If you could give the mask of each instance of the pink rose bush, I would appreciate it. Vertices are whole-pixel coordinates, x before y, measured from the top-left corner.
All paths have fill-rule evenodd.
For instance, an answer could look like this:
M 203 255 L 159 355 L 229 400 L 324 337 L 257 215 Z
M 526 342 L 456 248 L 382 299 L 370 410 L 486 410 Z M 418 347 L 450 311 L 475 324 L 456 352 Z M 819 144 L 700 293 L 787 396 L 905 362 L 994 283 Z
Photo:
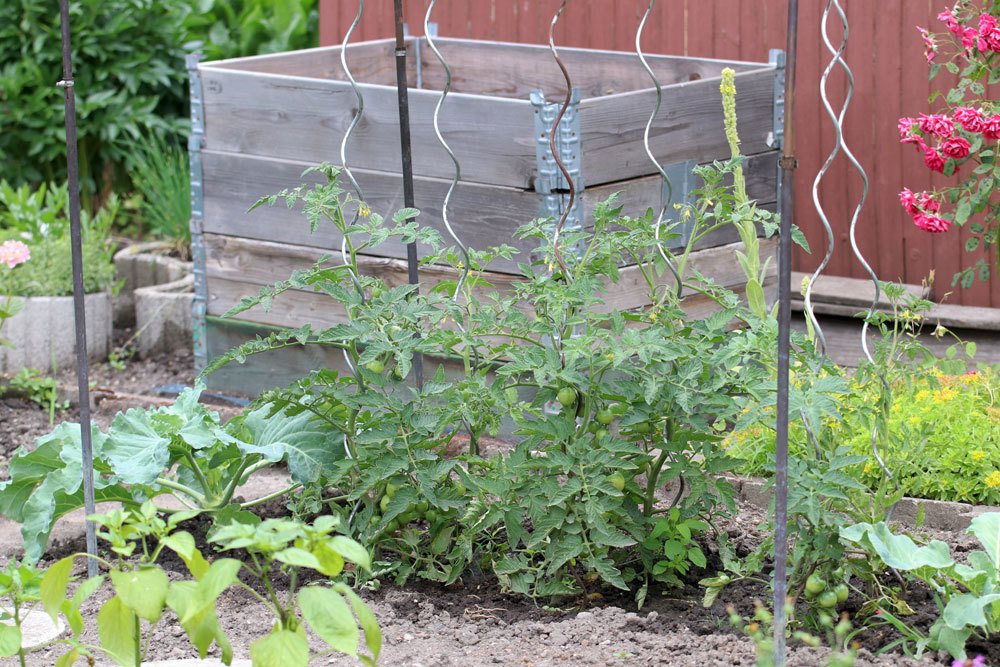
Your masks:
M 1000 170 L 997 157 L 1000 152 L 1000 104 L 985 90 L 988 85 L 1000 83 L 1000 0 L 960 0 L 937 15 L 944 31 L 935 33 L 925 28 L 917 27 L 926 47 L 931 79 L 943 68 L 958 78 L 958 84 L 944 95 L 942 109 L 898 120 L 900 143 L 912 145 L 928 169 L 948 177 L 961 177 L 957 184 L 931 192 L 914 193 L 908 187 L 899 194 L 900 204 L 918 228 L 933 233 L 943 233 L 955 225 L 962 227 L 968 223 L 972 235 L 965 244 L 968 251 L 975 251 L 984 246 L 995 246 L 999 235 L 1000 203 L 993 195 L 1000 183 Z M 954 281 L 968 287 L 977 273 L 983 281 L 989 278 L 990 266 L 980 259 L 974 268 L 966 268 Z
M 30 250 L 27 245 L 19 241 L 8 240 L 0 245 L 0 264 L 5 264 L 11 269 L 30 260 Z

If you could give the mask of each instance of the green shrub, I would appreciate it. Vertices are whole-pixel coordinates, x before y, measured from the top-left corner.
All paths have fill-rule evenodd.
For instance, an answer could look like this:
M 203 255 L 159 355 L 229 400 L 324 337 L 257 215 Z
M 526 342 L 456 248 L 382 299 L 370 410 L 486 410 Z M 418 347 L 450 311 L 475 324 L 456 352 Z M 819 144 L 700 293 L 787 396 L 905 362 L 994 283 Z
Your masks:
M 269 0 L 188 0 L 194 9 L 185 19 L 184 26 L 189 41 L 188 46 L 201 52 L 207 61 L 234 57 L 279 52 L 318 46 L 318 0 L 286 0 L 280 3 Z
M 92 196 L 126 183 L 125 175 L 137 140 L 152 133 L 179 131 L 183 126 L 186 97 L 182 22 L 189 0 L 74 0 L 70 6 L 76 87 L 81 178 L 85 204 L 89 209 Z M 61 91 L 54 85 L 62 76 L 59 13 L 54 3 L 37 0 L 6 0 L 0 25 L 0 155 L 4 156 L 0 178 L 19 183 L 61 182 L 66 179 L 64 116 Z
M 73 293 L 71 254 L 69 230 L 67 187 L 42 186 L 35 191 L 25 185 L 16 189 L 0 180 L 0 240 L 17 239 L 25 242 L 31 250 L 31 259 L 11 270 L 5 281 L 6 290 L 12 295 L 25 297 L 46 296 L 67 296 Z M 84 280 L 85 292 L 91 293 L 105 290 L 113 286 L 115 279 L 113 260 L 114 247 L 109 241 L 111 228 L 119 212 L 120 205 L 116 196 L 112 195 L 105 206 L 94 215 L 82 213 Z
M 71 0 L 71 15 L 81 177 L 85 208 L 93 210 L 93 202 L 129 186 L 129 174 L 140 160 L 135 144 L 147 136 L 182 135 L 187 125 L 187 75 L 183 56 L 199 48 L 211 60 L 317 46 L 318 13 L 316 0 L 285 2 L 257 0 Z M 5 0 L 0 15 L 0 169 L 0 180 L 35 185 L 66 180 L 64 116 L 61 91 L 54 85 L 62 77 L 59 14 L 56 3 L 40 0 Z

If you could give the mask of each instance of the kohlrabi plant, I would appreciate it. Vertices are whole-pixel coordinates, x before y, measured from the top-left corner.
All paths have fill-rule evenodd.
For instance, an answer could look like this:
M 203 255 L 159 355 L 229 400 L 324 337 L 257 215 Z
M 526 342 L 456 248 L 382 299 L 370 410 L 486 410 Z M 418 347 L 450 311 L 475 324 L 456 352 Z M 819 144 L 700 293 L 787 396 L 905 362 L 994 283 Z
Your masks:
M 986 643 L 995 642 L 1000 635 L 1000 513 L 981 514 L 973 519 L 968 532 L 978 539 L 984 549 L 966 553 L 962 562 L 955 561 L 944 542 L 933 540 L 924 545 L 919 545 L 907 535 L 895 534 L 883 523 L 862 523 L 843 528 L 841 538 L 845 543 L 861 550 L 872 559 L 909 578 L 922 581 L 930 587 L 940 608 L 940 615 L 925 635 L 906 621 L 885 599 L 877 600 L 881 621 L 898 629 L 902 635 L 899 645 L 907 653 L 919 656 L 927 651 L 944 650 L 957 660 L 966 660 L 966 643 L 972 636 Z
M 223 426 L 218 415 L 198 402 L 202 387 L 184 391 L 173 405 L 152 409 L 134 408 L 117 415 L 106 433 L 92 428 L 96 501 L 118 501 L 132 508 L 166 493 L 177 498 L 185 508 L 210 512 L 224 517 L 282 495 L 304 484 L 316 483 L 344 457 L 343 436 L 304 408 L 263 403 Z M 33 448 L 20 448 L 8 465 L 11 479 L 0 484 L 0 514 L 20 523 L 27 557 L 32 562 L 41 556 L 54 523 L 66 514 L 83 506 L 80 425 L 63 423 L 51 433 L 38 439 Z M 235 492 L 253 473 L 282 461 L 286 462 L 292 479 L 289 487 L 268 495 L 234 503 Z M 170 513 L 177 510 L 158 508 L 162 512 Z

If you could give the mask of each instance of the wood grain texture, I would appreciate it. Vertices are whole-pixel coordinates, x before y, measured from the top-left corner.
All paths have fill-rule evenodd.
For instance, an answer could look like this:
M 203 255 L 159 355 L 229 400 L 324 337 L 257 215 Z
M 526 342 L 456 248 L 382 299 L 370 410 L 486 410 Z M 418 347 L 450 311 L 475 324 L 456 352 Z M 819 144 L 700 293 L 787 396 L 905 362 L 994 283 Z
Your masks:
M 453 69 L 453 90 L 461 92 L 525 99 L 533 89 L 543 89 L 548 99 L 561 98 L 565 93 L 565 81 L 547 46 L 440 38 L 434 41 Z M 589 49 L 559 47 L 558 51 L 569 71 L 575 88 L 580 88 L 583 98 L 604 96 L 651 88 L 652 82 L 634 53 Z M 665 86 L 719 76 L 723 67 L 731 67 L 739 71 L 749 71 L 760 66 L 734 61 L 650 55 L 648 59 L 661 84 Z M 430 49 L 423 49 L 421 53 L 424 88 L 441 90 L 446 80 L 444 70 Z
M 347 82 L 201 66 L 205 95 L 206 150 L 219 151 L 297 160 L 313 164 L 339 160 L 340 143 L 357 109 L 356 95 Z M 455 94 L 449 97 L 440 117 L 442 132 L 462 163 L 464 181 L 525 188 L 531 188 L 535 169 L 535 147 L 531 104 L 526 101 Z M 352 138 L 347 152 L 352 166 L 389 172 L 401 169 L 396 87 L 360 84 L 365 100 L 365 112 Z M 409 95 L 415 175 L 452 178 L 453 165 L 432 131 L 432 115 L 440 95 L 431 91 L 411 90 Z
M 340 249 L 341 236 L 331 224 L 322 224 L 316 233 L 310 233 L 309 226 L 298 208 L 290 209 L 281 204 L 271 208 L 260 208 L 248 214 L 247 209 L 262 195 L 294 187 L 303 182 L 319 182 L 322 178 L 314 174 L 304 179 L 299 176 L 309 165 L 305 163 L 206 151 L 203 155 L 205 181 L 205 232 L 304 245 L 327 249 Z M 536 244 L 513 239 L 517 228 L 539 216 L 539 197 L 534 192 L 462 182 L 455 192 L 449 212 L 450 218 L 465 244 L 480 249 L 506 242 L 528 253 Z M 403 206 L 402 179 L 396 174 L 357 169 L 354 173 L 371 208 L 388 217 Z M 451 245 L 441 220 L 441 206 L 451 181 L 418 177 L 415 181 L 416 206 L 422 210 L 421 223 L 438 229 Z M 392 241 L 378 247 L 378 254 L 393 257 L 406 257 L 405 245 Z M 509 262 L 498 262 L 497 270 L 515 271 L 517 266 Z
M 293 271 L 310 266 L 325 254 L 317 248 L 205 234 L 205 242 L 209 260 L 206 266 L 209 288 L 208 314 L 214 316 L 222 315 L 246 296 L 257 293 L 260 287 L 288 277 Z M 275 326 L 298 326 L 307 323 L 325 327 L 344 321 L 344 312 L 324 296 L 296 290 L 276 299 L 269 313 L 259 308 L 240 315 L 239 319 Z M 746 280 L 733 254 L 743 246 L 737 243 L 699 251 L 691 255 L 689 276 L 696 272 L 709 277 L 719 285 L 738 291 Z M 619 282 L 608 288 L 603 310 L 629 310 L 649 305 L 648 287 L 636 266 L 622 269 Z M 407 265 L 402 259 L 363 257 L 359 266 L 363 274 L 382 278 L 391 287 L 407 284 Z M 442 281 L 456 279 L 457 273 L 450 268 L 431 266 L 421 270 L 421 289 L 425 291 Z M 491 292 L 508 293 L 514 283 L 519 282 L 518 276 L 490 273 L 484 276 L 494 287 L 477 289 L 481 298 Z M 711 302 L 689 291 L 690 307 L 704 316 Z M 773 256 L 777 245 L 773 238 L 761 242 L 761 257 Z M 772 286 L 777 269 L 772 261 L 766 284 Z M 659 276 L 661 285 L 674 285 L 672 275 Z
M 304 181 L 313 183 L 321 181 L 321 176 L 300 177 L 309 164 L 205 150 L 202 155 L 205 179 L 205 228 L 206 233 L 340 250 L 341 236 L 327 223 L 312 234 L 299 208 L 289 209 L 283 205 L 246 211 L 262 195 L 294 187 Z M 520 227 L 539 216 L 540 196 L 531 191 L 464 183 L 456 189 L 449 211 L 449 217 L 457 234 L 470 247 L 480 249 L 503 243 L 517 247 L 524 256 L 534 248 L 535 242 L 515 239 L 513 234 Z M 616 192 L 623 192 L 624 214 L 640 218 L 648 208 L 660 209 L 662 188 L 660 178 L 656 176 L 592 188 L 585 192 L 584 201 L 588 224 L 594 206 Z M 356 170 L 355 174 L 370 206 L 387 217 L 403 206 L 401 176 L 391 173 Z M 442 179 L 418 178 L 415 185 L 416 205 L 421 211 L 421 223 L 439 229 L 447 244 L 451 243 L 442 222 L 441 207 L 450 182 Z M 763 207 L 773 207 L 776 176 L 775 153 L 767 153 L 748 159 L 746 170 L 749 194 L 761 200 Z M 708 237 L 697 246 L 703 248 L 727 243 L 736 238 L 732 229 Z M 379 255 L 398 258 L 406 257 L 406 247 L 396 242 L 388 242 L 376 251 Z M 517 273 L 516 262 L 499 260 L 494 270 Z
M 643 139 L 646 125 L 656 100 L 655 90 L 649 90 L 583 100 L 580 106 L 584 178 L 588 186 L 642 176 L 650 173 Z M 723 115 L 718 77 L 676 85 L 664 90 L 663 107 L 651 130 L 650 143 L 654 155 L 665 164 L 687 160 L 702 162 L 728 157 L 729 151 L 724 132 Z M 739 92 L 739 128 L 744 154 L 754 154 L 768 151 L 767 139 L 773 128 L 773 68 L 765 68 L 737 74 L 736 85 Z

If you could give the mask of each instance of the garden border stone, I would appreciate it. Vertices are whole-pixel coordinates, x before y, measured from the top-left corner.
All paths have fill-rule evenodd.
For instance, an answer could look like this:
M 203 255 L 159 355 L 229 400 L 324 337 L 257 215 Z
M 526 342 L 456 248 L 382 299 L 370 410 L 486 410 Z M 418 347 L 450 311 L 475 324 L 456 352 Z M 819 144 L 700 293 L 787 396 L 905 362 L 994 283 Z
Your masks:
M 190 347 L 193 333 L 192 322 L 194 295 L 194 275 L 188 274 L 180 279 L 167 283 L 138 288 L 134 291 L 135 333 L 137 353 L 141 358 L 155 354 L 168 352 L 181 347 Z
M 72 296 L 55 297 L 32 297 L 24 299 L 24 309 L 7 321 L 3 330 L 3 336 L 13 344 L 14 348 L 0 347 L 0 372 L 13 374 L 24 368 L 36 368 L 46 372 L 71 367 L 76 363 L 76 354 L 74 300 Z M 112 311 L 112 300 L 110 292 L 101 292 L 86 295 L 85 302 L 87 325 L 87 346 L 88 357 L 93 360 L 106 358 L 111 348 L 113 332 Z
M 115 298 L 114 305 L 115 323 L 121 326 L 128 326 L 136 322 L 136 312 L 135 293 L 137 289 L 178 281 L 191 274 L 193 264 L 165 254 L 170 248 L 170 244 L 163 241 L 151 241 L 130 245 L 117 252 L 114 257 L 117 278 L 123 281 L 122 286 Z
M 905 497 L 897 505 L 892 517 L 893 521 L 913 527 L 922 504 L 924 513 L 923 527 L 938 530 L 960 532 L 967 530 L 972 520 L 979 515 L 992 512 L 1000 512 L 1000 507 L 971 505 L 966 503 Z M 768 482 L 766 479 L 729 476 L 724 477 L 733 483 L 741 499 L 757 507 L 767 509 L 772 495 L 765 488 Z

